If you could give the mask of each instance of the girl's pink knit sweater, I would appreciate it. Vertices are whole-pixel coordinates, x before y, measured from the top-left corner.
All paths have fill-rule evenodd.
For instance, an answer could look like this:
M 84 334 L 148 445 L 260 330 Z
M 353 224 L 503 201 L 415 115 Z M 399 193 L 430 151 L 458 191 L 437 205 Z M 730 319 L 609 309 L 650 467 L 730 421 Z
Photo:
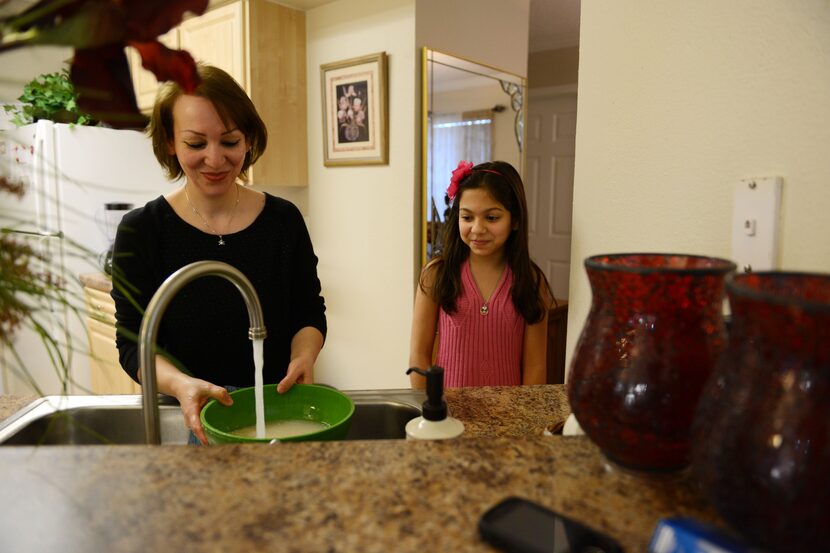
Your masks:
M 461 267 L 462 291 L 456 302 L 456 312 L 450 315 L 440 308 L 438 324 L 439 342 L 436 364 L 445 369 L 445 387 L 521 385 L 521 373 L 522 351 L 525 326 L 523 318 L 515 309 L 509 293 L 514 279 L 510 266 L 506 266 L 496 288 L 487 303 L 487 315 L 481 315 L 481 308 L 485 303 L 474 279 L 467 259 Z

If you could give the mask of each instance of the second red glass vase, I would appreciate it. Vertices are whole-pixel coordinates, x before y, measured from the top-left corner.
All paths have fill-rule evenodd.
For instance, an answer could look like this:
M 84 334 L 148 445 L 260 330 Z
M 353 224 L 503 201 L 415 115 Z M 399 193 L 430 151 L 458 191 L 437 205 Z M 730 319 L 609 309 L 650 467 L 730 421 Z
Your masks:
M 693 426 L 693 466 L 704 491 L 721 516 L 750 541 L 772 552 L 829 551 L 828 536 L 830 529 L 830 341 L 830 274 L 768 272 L 737 275 L 726 283 L 732 314 L 732 324 L 727 349 L 706 387 Z

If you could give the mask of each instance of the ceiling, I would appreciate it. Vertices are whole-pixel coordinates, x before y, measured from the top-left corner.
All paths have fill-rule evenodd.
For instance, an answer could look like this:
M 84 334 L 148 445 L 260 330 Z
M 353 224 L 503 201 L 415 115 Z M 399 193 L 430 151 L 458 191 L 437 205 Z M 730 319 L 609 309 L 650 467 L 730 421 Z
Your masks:
M 580 0 L 530 0 L 529 52 L 535 52 L 579 45 L 579 32 Z M 280 0 L 282 4 L 302 10 L 309 10 L 332 2 L 334 0 Z

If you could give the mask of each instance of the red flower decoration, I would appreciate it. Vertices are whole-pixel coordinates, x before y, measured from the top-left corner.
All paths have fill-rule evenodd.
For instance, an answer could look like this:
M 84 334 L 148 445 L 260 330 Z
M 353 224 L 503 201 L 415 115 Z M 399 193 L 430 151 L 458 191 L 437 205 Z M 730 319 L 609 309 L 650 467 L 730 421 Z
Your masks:
M 447 190 L 447 195 L 452 202 L 457 193 L 461 181 L 473 172 L 472 171 L 473 163 L 462 160 L 459 163 L 456 169 L 452 171 L 452 175 L 450 179 L 450 184 Z

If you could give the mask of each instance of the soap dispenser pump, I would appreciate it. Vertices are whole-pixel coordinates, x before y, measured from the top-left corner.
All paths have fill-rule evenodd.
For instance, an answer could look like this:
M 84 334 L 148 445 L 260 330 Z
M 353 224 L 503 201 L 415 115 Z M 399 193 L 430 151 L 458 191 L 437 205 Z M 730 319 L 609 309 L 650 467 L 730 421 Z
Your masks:
M 422 406 L 422 416 L 410 420 L 405 427 L 407 439 L 435 440 L 456 438 L 463 433 L 464 427 L 463 423 L 447 414 L 447 405 L 443 398 L 444 368 L 437 366 L 432 366 L 426 371 L 414 367 L 407 370 L 407 375 L 414 371 L 426 378 L 426 387 L 427 399 Z

